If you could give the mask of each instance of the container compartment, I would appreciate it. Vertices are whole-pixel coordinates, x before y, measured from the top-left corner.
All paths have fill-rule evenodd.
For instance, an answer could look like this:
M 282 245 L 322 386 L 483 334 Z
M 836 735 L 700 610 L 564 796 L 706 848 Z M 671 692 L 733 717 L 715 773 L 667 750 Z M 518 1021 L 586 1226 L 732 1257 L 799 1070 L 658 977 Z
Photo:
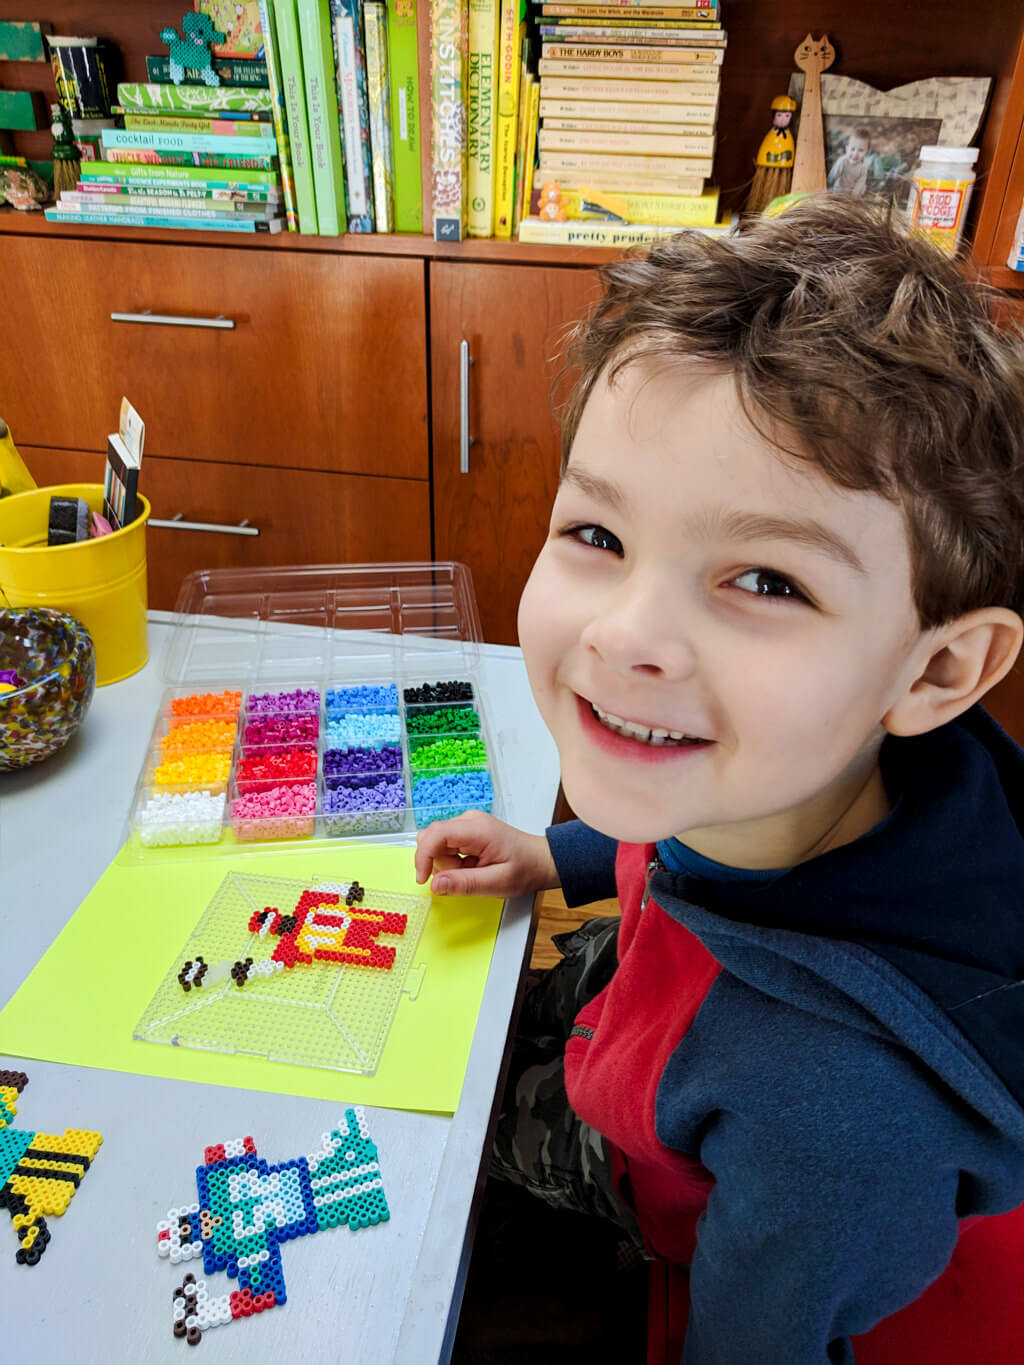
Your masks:
M 230 754 L 233 750 L 237 734 L 237 724 L 234 718 L 194 719 L 186 723 L 172 725 L 166 717 L 161 717 L 154 735 L 154 761 L 165 761 L 190 753 L 217 752 Z
M 409 736 L 432 735 L 479 734 L 481 726 L 479 714 L 473 702 L 461 702 L 444 705 L 406 705 L 405 712 L 406 729 Z
M 145 848 L 217 843 L 223 837 L 226 796 L 223 790 L 216 793 L 207 788 L 183 793 L 177 793 L 145 786 L 137 798 L 131 822 L 133 837 Z
M 405 686 L 403 690 L 403 699 L 406 705 L 450 704 L 456 702 L 472 702 L 476 699 L 473 686 L 468 680 L 453 678 L 443 678 L 435 681 L 428 681 Z
M 253 752 L 265 753 L 318 744 L 320 730 L 320 713 L 283 714 L 273 713 L 245 719 L 239 738 L 242 754 Z
M 450 819 L 469 810 L 481 810 L 492 813 L 494 803 L 494 787 L 488 771 L 441 772 L 434 772 L 424 775 L 413 773 L 411 786 L 414 821 L 417 828 L 422 828 L 435 821 Z
M 402 735 L 401 719 L 398 713 L 378 712 L 356 712 L 352 713 L 327 713 L 324 729 L 324 748 L 339 749 L 358 747 L 371 748 L 400 744 Z
M 324 691 L 324 709 L 327 715 L 338 714 L 383 713 L 398 713 L 399 703 L 397 683 L 391 680 L 354 685 L 346 682 L 330 684 Z
M 300 786 L 288 787 L 276 786 L 263 791 L 237 795 L 230 801 L 230 821 L 236 839 L 241 842 L 307 838 L 313 835 L 316 820 L 317 794 L 316 782 Z
M 489 757 L 485 743 L 479 735 L 456 734 L 452 735 L 408 735 L 409 765 L 414 774 L 432 770 L 453 771 L 486 769 L 489 765 Z
M 308 682 L 286 689 L 264 689 L 257 687 L 248 692 L 245 699 L 245 711 L 247 719 L 256 719 L 272 715 L 320 714 L 321 694 L 318 684 Z
M 341 749 L 325 749 L 322 758 L 322 768 L 325 787 L 332 788 L 338 785 L 341 778 L 350 776 L 394 774 L 401 777 L 404 766 L 401 745 L 382 745 L 378 748 L 352 747 Z
M 169 728 L 191 724 L 198 720 L 237 721 L 242 699 L 242 690 L 229 687 L 218 687 L 207 690 L 195 687 L 178 687 L 170 690 L 166 697 L 162 712 Z
M 318 762 L 316 748 L 305 747 L 281 750 L 248 752 L 236 762 L 233 775 L 235 787 L 239 795 L 268 791 L 276 787 L 300 787 L 316 781 Z
M 206 790 L 218 794 L 226 791 L 231 769 L 231 753 L 207 751 L 198 753 L 191 753 L 159 761 L 153 752 L 144 777 L 144 785 L 168 793 L 182 793 Z
M 389 773 L 362 775 L 337 776 L 332 786 L 324 788 L 322 800 L 324 830 L 330 838 L 400 832 L 404 827 L 407 804 L 407 795 L 403 773 L 400 769 Z

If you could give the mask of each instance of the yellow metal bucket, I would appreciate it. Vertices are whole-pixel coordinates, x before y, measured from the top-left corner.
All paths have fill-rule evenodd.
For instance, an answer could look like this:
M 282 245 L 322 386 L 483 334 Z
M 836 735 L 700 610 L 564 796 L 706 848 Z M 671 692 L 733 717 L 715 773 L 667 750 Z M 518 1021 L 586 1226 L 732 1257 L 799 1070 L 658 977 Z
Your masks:
M 54 608 L 70 613 L 86 626 L 95 644 L 98 686 L 123 680 L 143 667 L 148 659 L 147 623 L 146 524 L 152 509 L 141 493 L 138 498 L 142 511 L 130 525 L 107 536 L 56 547 L 46 546 L 51 496 L 82 497 L 93 511 L 103 513 L 103 486 L 99 484 L 64 484 L 32 490 L 0 500 L 0 605 Z

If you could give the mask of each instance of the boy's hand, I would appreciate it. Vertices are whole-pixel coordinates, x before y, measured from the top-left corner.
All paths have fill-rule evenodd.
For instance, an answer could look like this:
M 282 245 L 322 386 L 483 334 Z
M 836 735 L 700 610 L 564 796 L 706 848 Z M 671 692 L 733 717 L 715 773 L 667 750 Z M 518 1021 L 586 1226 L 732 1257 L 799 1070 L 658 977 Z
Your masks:
M 527 834 L 483 812 L 471 811 L 450 820 L 433 823 L 418 833 L 415 857 L 416 881 L 421 884 L 432 876 L 431 891 L 436 895 L 486 895 L 504 898 L 558 887 L 559 878 L 546 838 Z

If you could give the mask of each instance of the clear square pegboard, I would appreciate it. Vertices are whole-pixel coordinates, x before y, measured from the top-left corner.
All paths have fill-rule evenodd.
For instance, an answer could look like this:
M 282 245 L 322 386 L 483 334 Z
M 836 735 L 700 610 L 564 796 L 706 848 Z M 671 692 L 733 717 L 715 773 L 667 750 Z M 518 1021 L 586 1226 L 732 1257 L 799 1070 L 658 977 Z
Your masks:
M 259 845 L 300 846 L 343 839 L 409 840 L 426 824 L 471 808 L 502 811 L 495 739 L 479 684 L 479 619 L 468 568 L 455 562 L 201 570 L 185 578 L 176 606 L 176 623 L 164 660 L 164 691 L 129 813 L 126 837 L 128 856 L 137 859 L 209 845 L 222 851 Z
M 358 882 L 331 882 L 315 877 L 307 881 L 232 873 L 227 874 L 132 1032 L 138 1040 L 367 1074 L 375 1073 L 403 991 L 414 999 L 422 985 L 423 969 L 413 965 L 431 898 L 360 887 Z

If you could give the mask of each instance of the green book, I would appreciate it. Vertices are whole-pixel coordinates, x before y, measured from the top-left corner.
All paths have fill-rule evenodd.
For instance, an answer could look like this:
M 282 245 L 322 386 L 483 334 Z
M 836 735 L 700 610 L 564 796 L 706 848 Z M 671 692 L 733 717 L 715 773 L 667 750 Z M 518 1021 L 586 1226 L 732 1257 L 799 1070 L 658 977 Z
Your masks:
M 298 232 L 298 222 L 289 138 L 275 31 L 272 0 L 258 0 L 268 78 L 269 91 L 272 101 L 272 121 L 279 150 L 281 182 L 288 228 L 289 232 Z
M 265 60 L 213 58 L 213 69 L 225 85 L 268 87 L 268 75 Z M 146 56 L 147 77 L 151 83 L 168 83 L 172 81 L 169 56 Z M 197 69 L 184 67 L 184 84 L 205 84 L 204 73 Z
M 298 0 L 298 17 L 302 52 L 309 134 L 309 150 L 312 167 L 318 227 L 321 235 L 338 236 L 346 230 L 345 194 L 341 142 L 335 84 L 334 60 L 328 0 Z
M 282 86 L 288 123 L 291 158 L 300 234 L 317 235 L 318 225 L 305 93 L 305 87 L 296 0 L 275 0 L 274 12 Z
M 421 233 L 423 229 L 423 194 L 421 161 L 420 90 L 420 75 L 418 66 L 416 0 L 390 0 L 387 6 L 387 36 L 390 71 L 390 102 L 394 180 L 395 231 Z
M 191 112 L 206 115 L 222 111 L 255 112 L 272 112 L 272 100 L 269 88 L 221 86 L 215 87 L 150 83 L 120 83 L 117 88 L 118 104 L 126 111 L 161 109 L 176 113 Z
M 124 127 L 128 130 L 157 132 L 198 133 L 254 138 L 276 143 L 273 124 L 268 121 L 232 118 L 158 114 L 131 113 L 123 116 Z
M 105 183 L 139 183 L 165 181 L 185 185 L 194 183 L 212 188 L 228 188 L 258 186 L 279 186 L 279 177 L 276 171 L 181 166 L 146 163 L 91 161 L 79 162 L 79 179 L 87 181 L 99 181 Z

